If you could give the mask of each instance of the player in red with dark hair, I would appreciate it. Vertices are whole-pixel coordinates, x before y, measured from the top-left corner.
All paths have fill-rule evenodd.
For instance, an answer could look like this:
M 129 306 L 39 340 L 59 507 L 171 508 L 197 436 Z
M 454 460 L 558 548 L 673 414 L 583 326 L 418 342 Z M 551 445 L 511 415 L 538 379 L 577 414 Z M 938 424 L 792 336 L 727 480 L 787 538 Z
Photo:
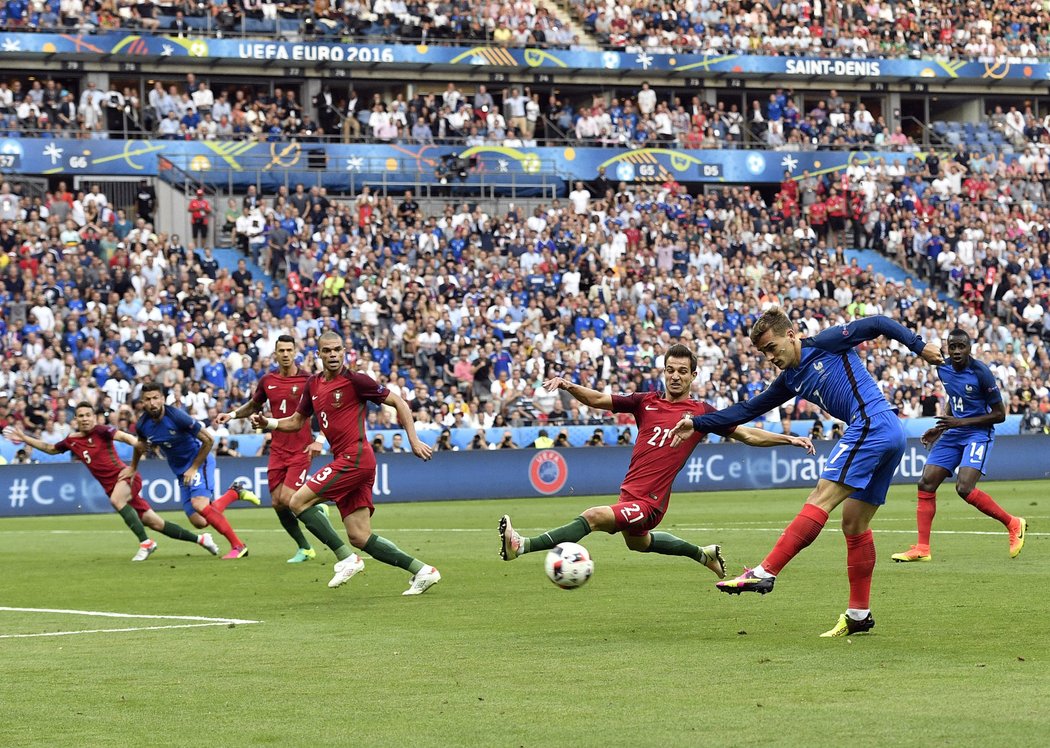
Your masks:
M 607 394 L 575 384 L 559 376 L 543 382 L 548 391 L 565 390 L 577 400 L 591 408 L 633 413 L 636 420 L 638 433 L 627 474 L 622 482 L 619 502 L 610 506 L 592 506 L 567 525 L 531 538 L 524 538 L 514 531 L 508 514 L 502 517 L 499 524 L 501 558 L 510 561 L 525 553 L 550 549 L 562 542 L 576 542 L 595 530 L 611 533 L 621 532 L 629 550 L 690 557 L 706 566 L 720 578 L 725 578 L 725 564 L 717 544 L 700 547 L 666 532 L 654 532 L 667 511 L 673 481 L 704 434 L 697 433 L 680 449 L 671 447 L 671 433 L 685 414 L 702 414 L 716 411 L 709 404 L 690 399 L 690 387 L 696 375 L 697 358 L 686 345 L 674 344 L 665 355 L 664 374 L 665 392 L 636 393 L 626 396 Z M 811 454 L 815 452 L 809 439 L 738 426 L 722 435 L 753 446 L 767 447 L 789 445 L 803 447 Z
M 93 406 L 87 402 L 79 402 L 75 408 L 74 423 L 75 429 L 64 439 L 54 444 L 26 435 L 21 429 L 13 426 L 4 430 L 4 436 L 13 442 L 23 441 L 36 449 L 52 455 L 71 452 L 74 458 L 84 464 L 106 492 L 113 507 L 140 541 L 140 548 L 131 561 L 145 561 L 157 548 L 157 543 L 147 536 L 144 525 L 169 537 L 200 545 L 216 556 L 220 550 L 209 533 L 195 534 L 174 523 L 165 520 L 155 513 L 141 494 L 142 478 L 136 473 L 132 481 L 120 480 L 119 475 L 127 466 L 115 452 L 114 440 L 133 446 L 137 443 L 136 437 L 111 426 L 98 424 Z
M 305 482 L 309 473 L 312 458 L 322 453 L 322 445 L 314 439 L 310 424 L 307 420 L 298 432 L 275 432 L 271 445 L 267 473 L 272 506 L 283 527 L 296 543 L 298 551 L 287 563 L 300 563 L 316 557 L 316 553 L 304 535 L 290 506 L 291 497 Z M 271 414 L 277 418 L 286 418 L 297 411 L 310 374 L 295 363 L 296 346 L 294 337 L 284 334 L 277 338 L 274 354 L 278 366 L 277 370 L 266 373 L 258 382 L 251 400 L 231 412 L 219 414 L 215 419 L 216 425 L 222 425 L 233 419 L 247 418 L 262 411 L 268 401 Z
M 424 460 L 430 460 L 432 450 L 417 437 L 411 412 L 404 400 L 366 375 L 351 371 L 344 365 L 346 353 L 342 339 L 336 332 L 327 331 L 318 338 L 318 350 L 324 372 L 309 377 L 296 413 L 281 419 L 264 417 L 257 413 L 251 419 L 256 427 L 275 431 L 298 432 L 312 415 L 316 416 L 334 457 L 333 461 L 308 479 L 291 499 L 291 509 L 315 536 L 329 547 L 339 559 L 328 587 L 339 587 L 364 568 L 364 563 L 337 534 L 328 522 L 319 504 L 326 500 L 333 500 L 339 508 L 350 543 L 379 561 L 405 569 L 411 573 L 410 585 L 403 595 L 420 595 L 442 579 L 437 569 L 414 558 L 386 539 L 372 532 L 370 519 L 373 512 L 372 491 L 376 467 L 375 455 L 367 437 L 365 423 L 368 402 L 394 407 L 415 455 Z

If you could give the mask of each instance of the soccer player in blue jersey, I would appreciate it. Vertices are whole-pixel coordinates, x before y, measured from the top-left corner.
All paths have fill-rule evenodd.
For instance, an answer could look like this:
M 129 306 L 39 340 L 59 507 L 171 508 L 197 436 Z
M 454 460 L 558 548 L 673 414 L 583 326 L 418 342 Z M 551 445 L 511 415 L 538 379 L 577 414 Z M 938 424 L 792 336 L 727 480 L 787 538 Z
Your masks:
M 972 340 L 966 331 L 956 328 L 947 337 L 948 362 L 938 368 L 938 373 L 947 394 L 949 415 L 943 415 L 937 419 L 937 425 L 923 433 L 922 440 L 924 445 L 932 448 L 919 483 L 917 510 L 918 542 L 906 551 L 892 555 L 895 562 L 926 562 L 932 559 L 930 544 L 931 529 L 936 510 L 936 492 L 939 486 L 958 469 L 956 488 L 957 494 L 980 511 L 1002 523 L 1008 531 L 1010 558 L 1018 556 L 1023 548 L 1027 520 L 1011 515 L 976 485 L 985 472 L 985 465 L 993 445 L 995 424 L 1005 421 L 1006 412 L 999 388 L 992 373 L 984 363 L 971 357 Z
M 757 320 L 750 333 L 751 341 L 781 373 L 766 390 L 753 398 L 712 414 L 682 418 L 675 430 L 674 443 L 687 440 L 694 431 L 716 432 L 750 421 L 795 397 L 806 399 L 847 424 L 846 431 L 836 445 L 802 511 L 790 523 L 762 564 L 733 579 L 717 583 L 718 589 L 731 593 L 772 591 L 776 576 L 792 558 L 814 541 L 828 520 L 829 512 L 842 503 L 842 529 L 847 543 L 847 569 L 850 591 L 849 606 L 833 628 L 821 636 L 841 636 L 870 630 L 875 625 L 869 604 L 871 580 L 876 556 L 869 522 L 885 500 L 890 481 L 906 448 L 905 432 L 895 411 L 884 397 L 853 347 L 882 335 L 896 340 L 931 364 L 943 363 L 939 344 L 924 342 L 920 336 L 885 316 L 876 316 L 829 328 L 810 338 L 800 338 L 784 311 L 772 307 Z
M 179 477 L 183 509 L 195 527 L 211 526 L 231 542 L 231 551 L 222 557 L 229 560 L 248 556 L 248 550 L 227 521 L 221 509 L 237 498 L 256 504 L 260 503 L 258 497 L 239 484 L 235 484 L 213 505 L 215 461 L 211 453 L 213 438 L 203 425 L 180 409 L 165 405 L 164 388 L 158 383 L 147 383 L 141 389 L 141 402 L 143 414 L 136 423 L 137 441 L 131 463 L 120 475 L 122 480 L 131 480 L 137 471 L 140 459 L 150 449 L 159 447 L 175 475 Z

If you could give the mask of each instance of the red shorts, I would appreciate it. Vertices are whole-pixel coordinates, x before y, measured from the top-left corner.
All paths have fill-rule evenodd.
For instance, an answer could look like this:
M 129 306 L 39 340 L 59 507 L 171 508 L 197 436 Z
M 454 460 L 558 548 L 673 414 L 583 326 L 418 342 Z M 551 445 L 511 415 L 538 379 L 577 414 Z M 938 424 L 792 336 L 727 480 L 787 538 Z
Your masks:
M 621 494 L 620 502 L 611 505 L 616 523 L 616 531 L 625 532 L 631 536 L 642 537 L 658 526 L 665 514 L 659 506 L 650 502 L 643 501 Z
M 303 486 L 309 473 L 311 459 L 309 455 L 305 453 L 293 456 L 278 456 L 276 460 L 271 454 L 267 473 L 269 490 L 272 496 L 277 488 L 284 484 L 294 491 Z
M 368 508 L 370 516 L 375 511 L 372 499 L 372 489 L 376 472 L 374 467 L 364 468 L 355 467 L 351 458 L 338 457 L 307 480 L 306 484 L 316 494 L 327 500 L 334 501 L 344 519 L 359 508 Z
M 132 507 L 141 518 L 143 514 L 152 509 L 146 500 L 141 496 L 142 482 L 141 476 L 137 472 L 131 482 L 131 498 L 126 504 Z M 102 485 L 108 496 L 111 496 L 119 482 L 114 482 L 112 485 Z

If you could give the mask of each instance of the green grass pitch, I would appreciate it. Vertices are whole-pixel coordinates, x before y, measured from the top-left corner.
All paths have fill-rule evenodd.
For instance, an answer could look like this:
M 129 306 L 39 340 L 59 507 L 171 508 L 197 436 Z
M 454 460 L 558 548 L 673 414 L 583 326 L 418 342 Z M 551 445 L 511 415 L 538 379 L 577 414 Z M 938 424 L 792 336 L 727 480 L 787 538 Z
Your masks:
M 238 509 L 228 515 L 249 543 L 252 555 L 244 561 L 219 561 L 197 548 L 159 536 L 161 548 L 147 563 L 129 563 L 137 544 L 116 515 L 5 520 L 0 523 L 1 606 L 250 620 L 261 623 L 145 630 L 194 621 L 0 611 L 0 746 L 638 746 L 1045 745 L 1050 707 L 1047 581 L 1049 577 L 1050 481 L 982 485 L 1004 507 L 1029 518 L 1029 538 L 1020 558 L 1009 560 L 1005 531 L 942 486 L 930 564 L 894 565 L 889 556 L 914 542 L 914 488 L 897 487 L 874 523 L 879 556 L 873 594 L 876 631 L 849 639 L 819 639 L 846 606 L 845 546 L 833 515 L 827 531 L 784 571 L 772 595 L 731 597 L 716 592 L 710 572 L 689 560 L 630 553 L 619 538 L 593 534 L 582 541 L 596 558 L 596 576 L 579 591 L 558 590 L 544 577 L 542 553 L 504 564 L 497 557 L 496 523 L 505 510 L 527 534 L 565 523 L 596 500 L 585 498 L 379 505 L 374 529 L 441 570 L 444 581 L 421 598 L 403 598 L 408 574 L 373 561 L 345 587 L 330 591 L 331 553 L 301 567 L 284 563 L 294 550 L 269 509 Z M 662 528 L 702 544 L 721 542 L 732 573 L 759 562 L 804 499 L 806 490 L 676 495 Z M 11 635 L 118 628 L 144 630 L 30 637 Z

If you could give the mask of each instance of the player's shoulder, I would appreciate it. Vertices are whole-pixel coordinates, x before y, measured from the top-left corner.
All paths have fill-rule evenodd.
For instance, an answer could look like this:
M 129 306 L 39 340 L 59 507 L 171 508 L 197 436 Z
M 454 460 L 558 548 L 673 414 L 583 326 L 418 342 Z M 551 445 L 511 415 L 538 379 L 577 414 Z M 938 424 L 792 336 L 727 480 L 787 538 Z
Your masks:
M 696 415 L 703 415 L 716 412 L 718 410 L 709 403 L 703 400 L 690 399 L 692 400 L 687 401 L 694 411 Z

